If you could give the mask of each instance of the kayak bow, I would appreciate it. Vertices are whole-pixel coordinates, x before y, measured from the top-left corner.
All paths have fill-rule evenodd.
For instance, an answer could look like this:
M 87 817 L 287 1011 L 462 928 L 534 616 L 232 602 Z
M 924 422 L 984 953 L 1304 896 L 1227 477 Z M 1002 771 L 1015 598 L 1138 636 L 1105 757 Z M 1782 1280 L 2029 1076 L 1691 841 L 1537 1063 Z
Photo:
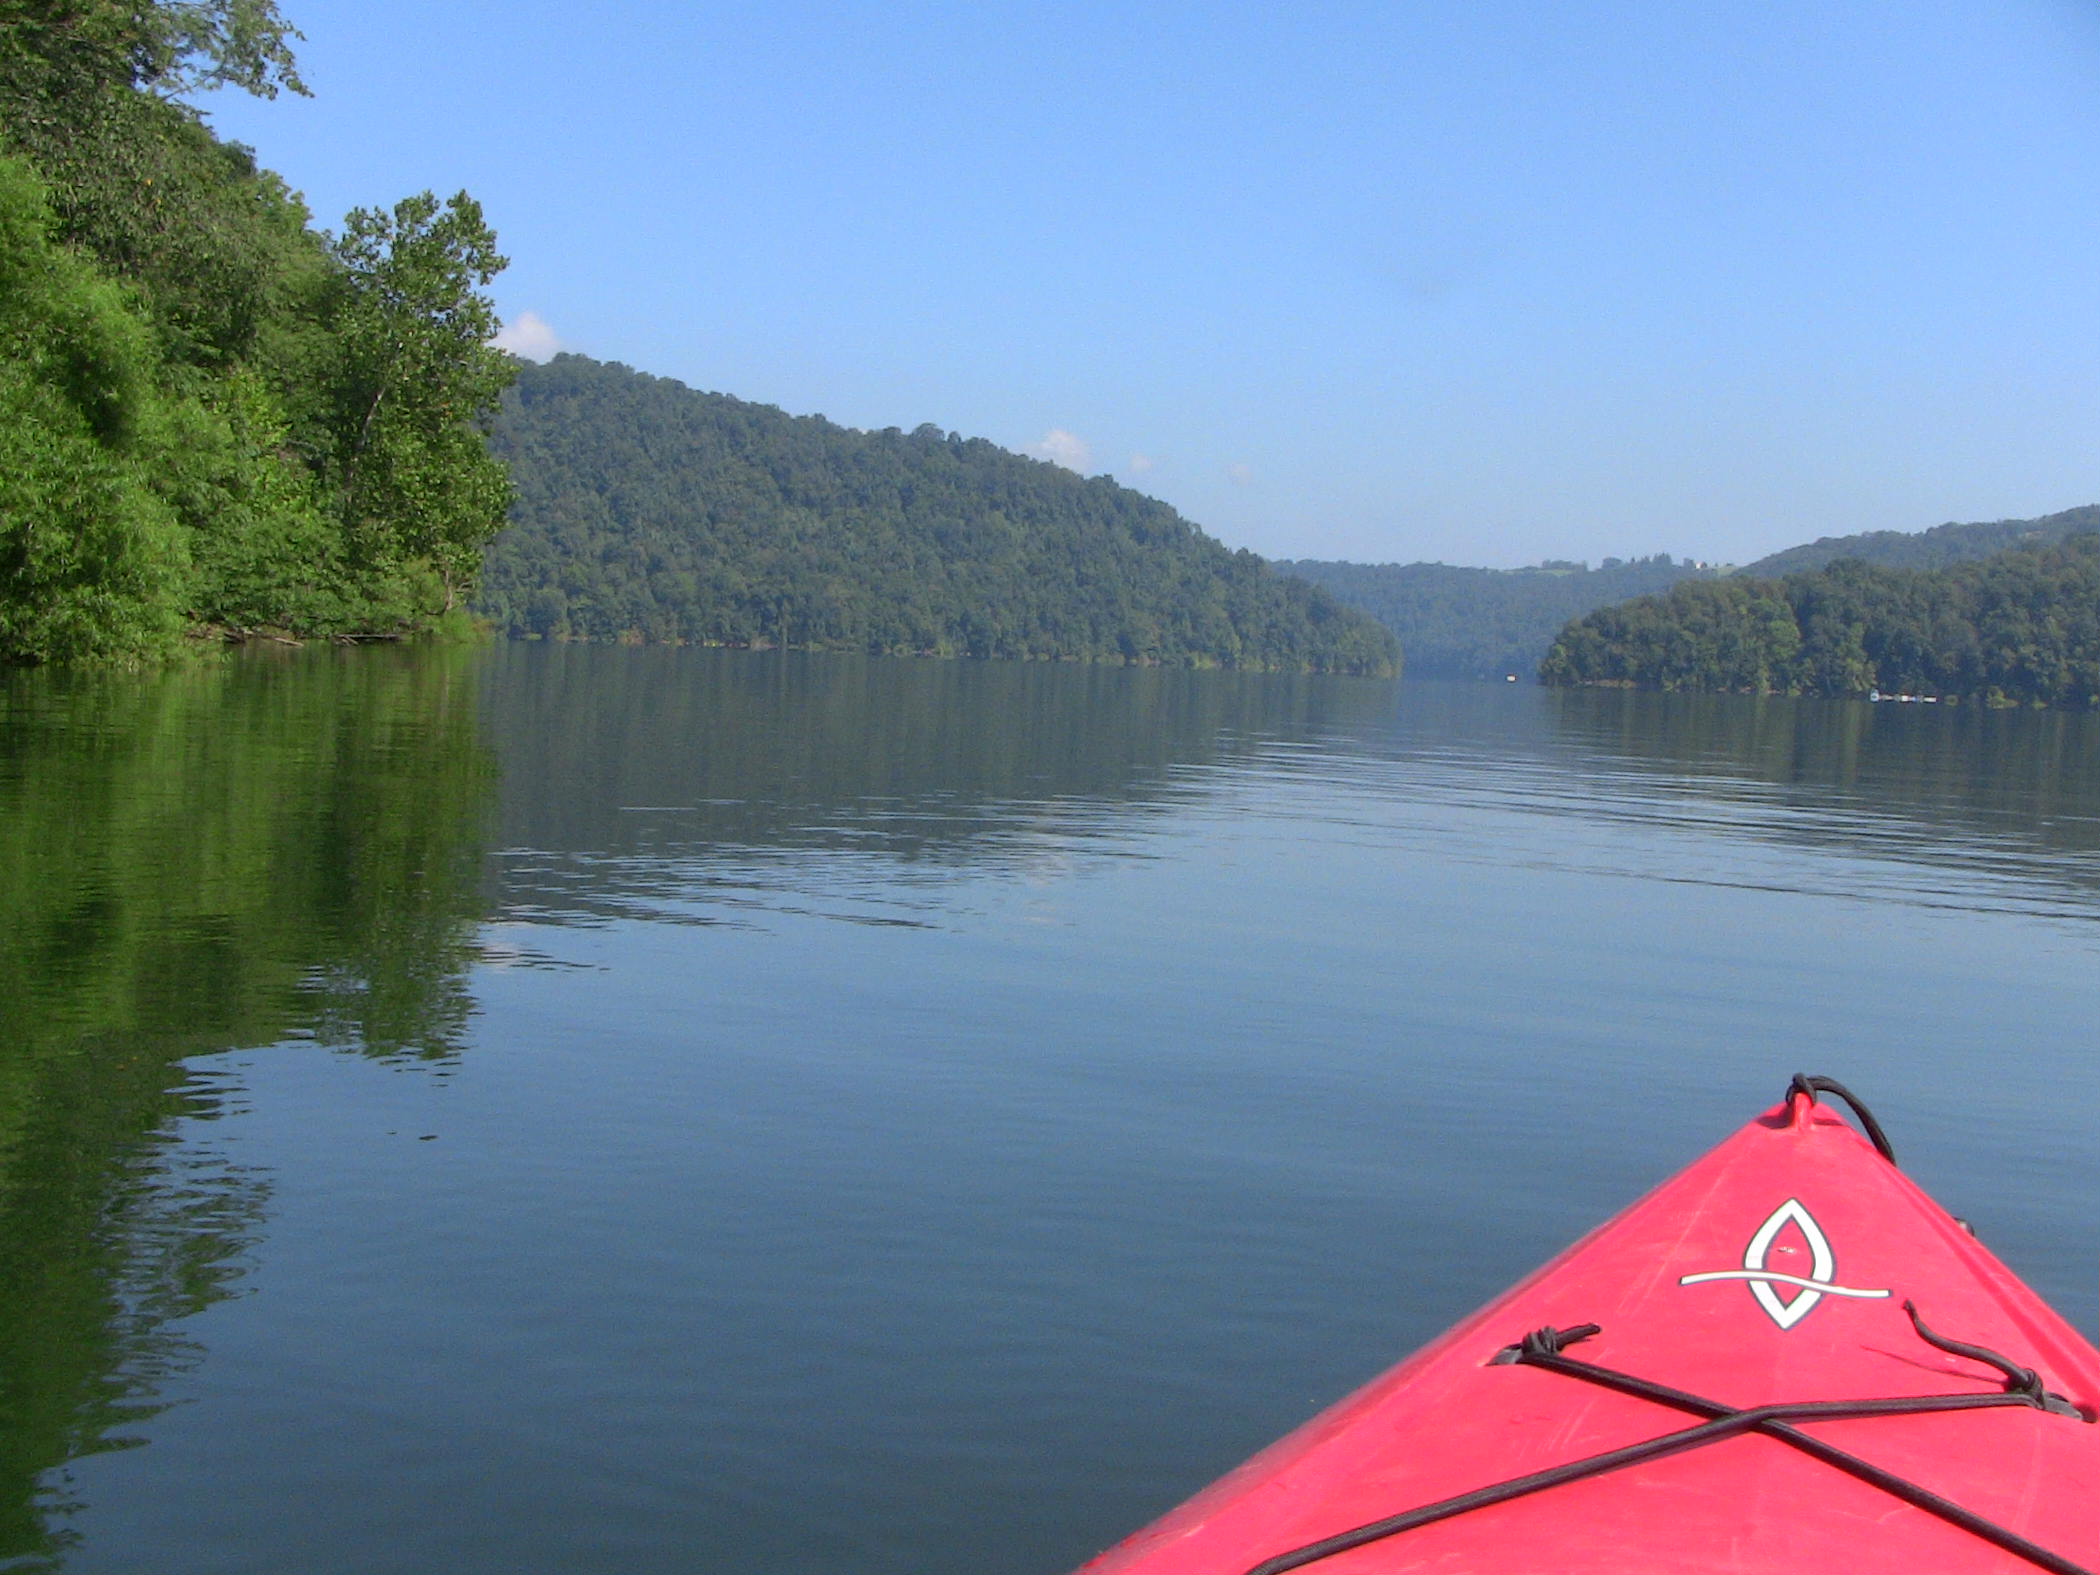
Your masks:
M 1412 1571 L 1610 1575 L 1664 1571 L 2051 1572 L 2092 1575 L 2100 1556 L 2100 1354 L 1899 1169 L 1872 1115 L 1830 1079 L 1797 1077 L 1785 1100 L 1440 1338 L 1086 1567 L 1083 1575 L 1372 1575 Z M 1871 1143 L 1817 1096 L 1827 1092 L 1854 1106 Z

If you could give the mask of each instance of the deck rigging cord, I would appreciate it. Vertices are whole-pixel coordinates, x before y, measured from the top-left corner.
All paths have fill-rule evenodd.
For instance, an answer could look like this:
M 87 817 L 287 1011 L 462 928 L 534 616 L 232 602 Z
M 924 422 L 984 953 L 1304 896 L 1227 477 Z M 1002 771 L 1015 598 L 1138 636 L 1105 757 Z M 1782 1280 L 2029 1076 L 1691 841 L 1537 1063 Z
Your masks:
M 1904 1304 L 1921 1338 L 1940 1349 L 1978 1359 L 2008 1375 L 2003 1392 L 1784 1403 L 1738 1409 L 1632 1375 L 1565 1356 L 1564 1348 L 1601 1332 L 1599 1325 L 1539 1329 L 1497 1354 L 1490 1364 L 1534 1366 L 1707 1418 L 1698 1425 L 1452 1497 L 1348 1530 L 1264 1560 L 1246 1575 L 1280 1575 L 1328 1557 L 1458 1515 L 1753 1431 L 1772 1437 L 2057 1575 L 2096 1575 L 2089 1570 L 1929 1490 L 1796 1428 L 1796 1421 L 1829 1421 L 2022 1406 L 2088 1423 L 2094 1420 L 2062 1397 L 2045 1391 L 2037 1374 L 1991 1351 L 1935 1335 L 1908 1301 Z

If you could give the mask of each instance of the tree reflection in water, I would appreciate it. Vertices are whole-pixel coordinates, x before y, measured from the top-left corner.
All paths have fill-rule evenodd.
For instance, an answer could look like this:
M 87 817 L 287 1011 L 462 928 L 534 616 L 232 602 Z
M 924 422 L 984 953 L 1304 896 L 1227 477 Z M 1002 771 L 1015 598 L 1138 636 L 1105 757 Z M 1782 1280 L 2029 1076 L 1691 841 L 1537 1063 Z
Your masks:
M 170 1139 L 177 1119 L 218 1115 L 236 1091 L 198 1055 L 296 1040 L 440 1066 L 457 1052 L 472 1004 L 467 991 L 495 782 L 493 758 L 477 732 L 473 652 L 318 652 L 223 660 L 153 676 L 32 672 L 0 676 L 0 1567 L 53 1568 L 69 1542 L 66 1461 L 139 1442 L 128 1430 L 158 1410 L 165 1380 L 197 1356 L 177 1322 L 228 1294 L 258 1229 L 268 1195 L 264 1179 L 234 1167 L 206 1141 Z

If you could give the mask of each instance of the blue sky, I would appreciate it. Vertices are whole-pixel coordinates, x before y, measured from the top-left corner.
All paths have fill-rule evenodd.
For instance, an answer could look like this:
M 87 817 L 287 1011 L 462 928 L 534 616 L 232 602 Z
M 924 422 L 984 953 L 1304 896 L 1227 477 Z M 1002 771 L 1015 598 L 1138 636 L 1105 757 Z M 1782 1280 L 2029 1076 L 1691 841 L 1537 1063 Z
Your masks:
M 751 3 L 570 5 L 284 0 L 313 100 L 207 99 L 212 119 L 302 190 L 321 222 L 428 187 L 481 198 L 513 262 L 494 291 L 505 317 L 571 349 L 858 427 L 939 425 L 1115 477 L 1166 499 L 1220 538 L 1270 555 L 1497 564 L 1665 551 L 1737 562 L 1821 534 L 2030 515 L 2100 500 L 2100 0 L 1445 0 L 1439 4 Z

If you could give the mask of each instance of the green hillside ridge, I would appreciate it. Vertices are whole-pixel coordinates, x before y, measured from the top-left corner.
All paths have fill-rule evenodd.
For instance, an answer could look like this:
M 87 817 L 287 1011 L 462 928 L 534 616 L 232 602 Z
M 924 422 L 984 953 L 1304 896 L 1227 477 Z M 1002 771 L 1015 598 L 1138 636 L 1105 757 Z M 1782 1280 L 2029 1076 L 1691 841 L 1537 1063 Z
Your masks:
M 1931 569 L 1990 556 L 2016 546 L 2047 544 L 2080 532 L 2100 530 L 2100 505 L 2089 505 L 2034 519 L 1945 524 L 1919 532 L 1876 531 L 1840 537 L 1828 537 L 1777 552 L 1743 567 L 1743 574 L 1769 579 L 1820 568 L 1848 558 L 1891 568 Z
M 1594 570 L 1584 563 L 1553 561 L 1511 571 L 1439 563 L 1376 564 L 1315 560 L 1277 560 L 1272 567 L 1318 584 L 1346 604 L 1379 619 L 1403 644 L 1411 674 L 1484 680 L 1536 672 L 1564 626 L 1590 613 L 1634 598 L 1662 594 L 1681 582 L 1734 575 L 1770 580 L 1851 558 L 1890 568 L 1931 569 L 1987 557 L 2020 545 L 2042 545 L 2100 527 L 2100 506 L 2086 506 L 2035 519 L 1946 524 L 1920 532 L 1878 531 L 1818 540 L 1774 553 L 1740 569 L 1662 555 L 1624 560 L 1608 558 Z
M 1552 561 L 1528 569 L 1502 570 L 1431 563 L 1374 564 L 1313 560 L 1278 560 L 1272 567 L 1323 587 L 1340 601 L 1375 618 L 1396 635 L 1406 653 L 1409 672 L 1415 676 L 1498 680 L 1510 674 L 1533 674 L 1556 635 L 1570 619 L 1615 602 L 1664 590 L 1684 579 L 1712 575 L 1721 571 L 1664 554 L 1624 561 L 1608 558 L 1595 570 L 1583 563 Z
M 1277 575 L 1254 553 L 1227 549 L 1157 499 L 933 427 L 865 432 L 717 394 L 575 354 L 522 369 L 494 427 L 492 450 L 508 463 L 517 494 L 510 525 L 489 545 L 478 608 L 505 635 L 566 640 L 648 642 L 1392 674 L 1400 653 L 1386 630 L 1303 581 Z
M 1843 696 L 1876 692 L 2084 709 L 2100 708 L 2100 535 L 2088 532 L 1933 569 L 1890 568 L 1853 558 L 1777 580 L 1750 576 L 1682 583 L 1667 592 L 1589 613 L 1563 630 L 1538 670 L 1543 683 Z

